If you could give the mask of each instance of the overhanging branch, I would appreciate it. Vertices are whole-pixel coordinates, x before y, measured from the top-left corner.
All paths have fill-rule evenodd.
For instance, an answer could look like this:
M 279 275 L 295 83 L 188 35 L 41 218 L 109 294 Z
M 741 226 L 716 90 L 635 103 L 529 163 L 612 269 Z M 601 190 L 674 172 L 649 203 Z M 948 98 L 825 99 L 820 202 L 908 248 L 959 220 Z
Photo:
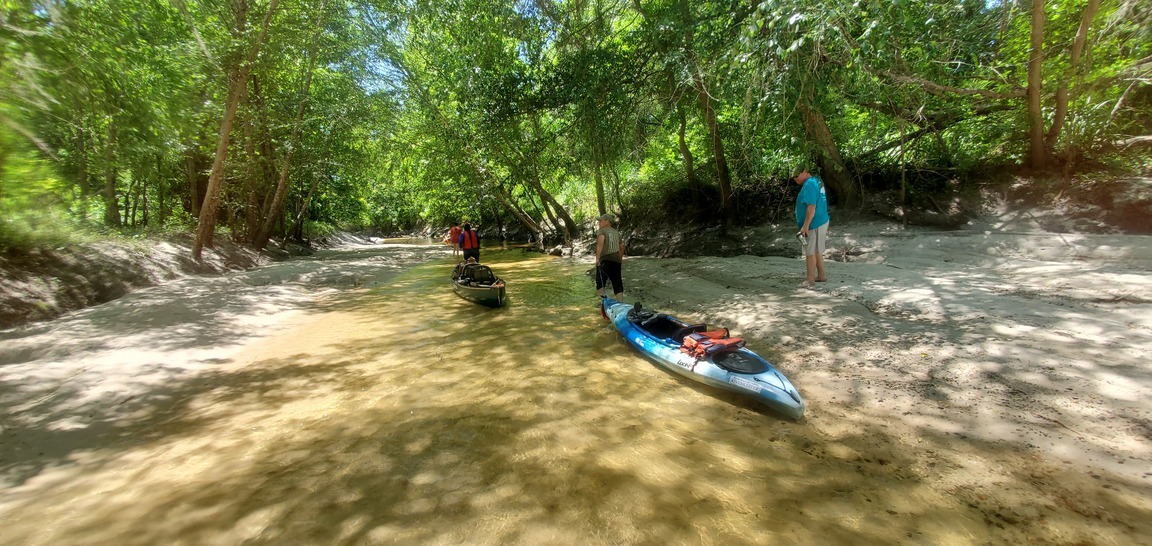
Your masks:
M 943 85 L 919 77 L 903 74 L 898 74 L 886 71 L 879 71 L 877 74 L 892 81 L 899 83 L 919 86 L 933 95 L 973 95 L 993 99 L 1010 99 L 1024 97 L 1026 93 L 1026 89 L 1018 89 L 1008 92 L 998 92 L 980 89 L 961 88 Z

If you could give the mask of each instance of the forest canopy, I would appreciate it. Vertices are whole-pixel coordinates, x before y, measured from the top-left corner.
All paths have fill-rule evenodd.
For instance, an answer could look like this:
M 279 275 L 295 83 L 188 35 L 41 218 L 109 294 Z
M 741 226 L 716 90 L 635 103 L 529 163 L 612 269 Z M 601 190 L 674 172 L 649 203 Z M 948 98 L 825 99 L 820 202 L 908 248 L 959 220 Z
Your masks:
M 902 184 L 957 183 L 988 165 L 1071 172 L 1152 140 L 1152 5 L 1135 0 L 1050 0 L 798 1 L 578 0 L 172 0 L 0 0 L 0 248 L 20 248 L 79 231 L 196 233 L 195 257 L 220 234 L 261 249 L 271 241 L 338 229 L 404 230 L 459 221 L 508 226 L 537 240 L 571 240 L 584 220 L 605 212 L 639 215 L 673 202 L 686 218 L 741 223 L 784 194 L 794 167 L 804 163 L 820 173 L 837 203 L 857 203 L 865 193 Z

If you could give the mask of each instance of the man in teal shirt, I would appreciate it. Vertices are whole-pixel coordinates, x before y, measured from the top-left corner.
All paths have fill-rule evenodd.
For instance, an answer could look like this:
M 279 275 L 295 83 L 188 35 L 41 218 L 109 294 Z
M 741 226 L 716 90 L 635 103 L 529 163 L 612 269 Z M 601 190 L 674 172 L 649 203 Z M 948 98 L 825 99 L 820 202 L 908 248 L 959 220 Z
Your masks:
M 828 227 L 830 221 L 824 184 L 818 177 L 811 175 L 806 168 L 800 168 L 794 179 L 801 188 L 797 201 L 795 213 L 799 233 L 806 242 L 803 246 L 806 263 L 807 277 L 801 287 L 812 288 L 815 282 L 825 282 L 827 278 L 823 256 L 826 246 Z

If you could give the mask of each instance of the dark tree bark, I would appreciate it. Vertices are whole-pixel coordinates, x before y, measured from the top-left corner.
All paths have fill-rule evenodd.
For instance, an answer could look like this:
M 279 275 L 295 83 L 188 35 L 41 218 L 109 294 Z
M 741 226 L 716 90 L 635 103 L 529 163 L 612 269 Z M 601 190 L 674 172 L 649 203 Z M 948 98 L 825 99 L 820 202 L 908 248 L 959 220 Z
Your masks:
M 858 189 L 849 176 L 834 138 L 821 112 L 805 102 L 800 102 L 799 108 L 805 121 L 805 129 L 809 138 L 816 144 L 818 155 L 816 159 L 824 180 L 841 204 L 854 204 L 859 202 L 860 197 Z
M 731 178 L 715 111 L 699 60 L 695 53 L 693 29 L 696 23 L 693 17 L 687 0 L 680 0 L 681 16 L 685 31 L 684 40 L 684 51 L 689 60 L 693 86 L 697 94 L 706 126 L 711 137 L 712 150 L 717 170 L 721 201 L 726 225 L 735 220 L 735 207 L 732 201 Z
M 243 234 L 246 240 L 251 241 L 259 229 L 262 208 L 261 203 L 259 160 L 257 152 L 257 144 L 253 124 L 250 119 L 244 126 L 243 131 L 245 152 L 247 159 L 245 163 L 244 186 L 244 194 L 245 202 L 244 209 Z
M 300 205 L 300 207 L 296 214 L 292 225 L 288 232 L 294 236 L 299 241 L 303 241 L 302 232 L 302 225 L 311 201 L 316 190 L 318 188 L 321 177 L 317 174 L 313 179 L 312 183 L 306 196 Z M 283 248 L 288 239 L 285 237 L 280 247 Z
M 679 120 L 678 133 L 678 141 L 679 147 L 684 164 L 687 180 L 692 193 L 693 205 L 693 210 L 699 213 L 702 207 L 701 200 L 701 189 L 699 181 L 695 171 L 694 162 L 694 158 L 686 141 L 686 116 L 683 108 L 678 105 L 676 108 Z
M 123 225 L 120 217 L 116 192 L 117 179 L 119 174 L 116 163 L 117 159 L 116 154 L 117 139 L 116 128 L 114 122 L 109 122 L 105 152 L 105 178 L 102 194 L 105 206 L 104 217 L 105 225 L 118 228 Z

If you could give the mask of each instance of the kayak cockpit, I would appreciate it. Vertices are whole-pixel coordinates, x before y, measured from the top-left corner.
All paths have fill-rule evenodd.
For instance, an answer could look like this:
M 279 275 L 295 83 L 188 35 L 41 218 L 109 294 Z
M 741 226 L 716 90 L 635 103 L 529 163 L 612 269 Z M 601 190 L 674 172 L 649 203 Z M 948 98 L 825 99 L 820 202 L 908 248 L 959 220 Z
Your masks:
M 637 328 L 655 338 L 679 345 L 688 334 L 708 331 L 706 323 L 689 324 L 669 315 L 643 309 L 638 302 L 628 313 L 627 320 Z

